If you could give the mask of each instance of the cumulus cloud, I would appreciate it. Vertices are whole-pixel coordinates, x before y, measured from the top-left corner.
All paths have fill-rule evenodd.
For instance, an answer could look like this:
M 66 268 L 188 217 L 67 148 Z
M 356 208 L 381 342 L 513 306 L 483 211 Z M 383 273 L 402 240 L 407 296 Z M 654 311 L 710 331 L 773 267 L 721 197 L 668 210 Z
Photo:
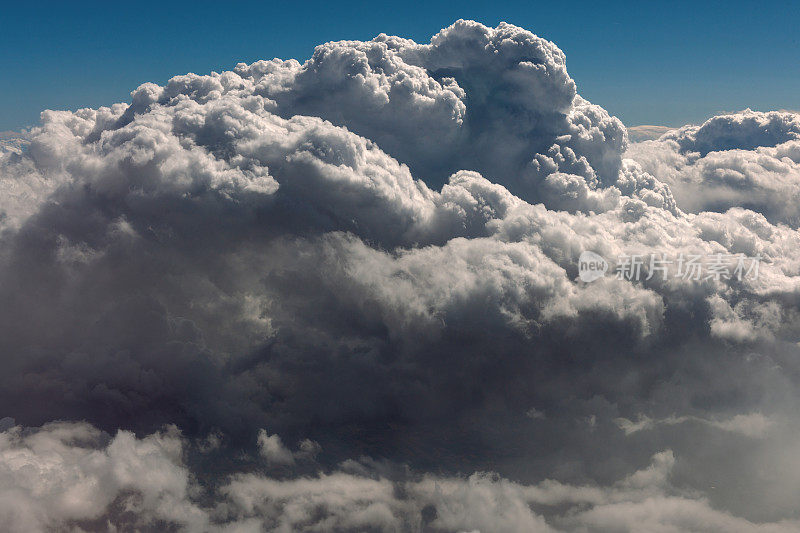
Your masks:
M 626 154 L 640 163 L 644 170 L 670 186 L 681 209 L 692 212 L 707 211 L 723 211 L 735 206 L 747 207 L 764 215 L 772 222 L 787 224 L 796 229 L 800 223 L 797 210 L 800 181 L 800 115 L 790 111 L 762 113 L 748 110 L 739 113 L 714 117 L 699 126 L 686 126 L 670 132 L 655 140 L 632 145 Z
M 594 530 L 599 531 L 762 531 L 779 532 L 796 530 L 800 523 L 792 521 L 757 524 L 712 508 L 706 499 L 675 489 L 669 480 L 676 461 L 671 450 L 656 453 L 648 465 L 611 485 L 570 485 L 547 479 L 535 485 L 518 484 L 487 471 L 459 477 L 406 472 L 401 476 L 393 475 L 384 467 L 367 459 L 344 461 L 333 470 L 284 479 L 257 472 L 233 472 L 212 489 L 199 483 L 182 457 L 191 446 L 174 428 L 141 438 L 121 430 L 113 438 L 84 423 L 52 423 L 34 430 L 17 427 L 0 434 L 0 513 L 9 532 L 112 530 L 151 530 L 180 528 L 192 531 L 328 531 L 332 530 L 558 532 Z M 280 446 L 280 437 L 259 434 L 260 448 Z
M 55 529 L 80 531 L 79 522 L 89 520 L 102 527 L 106 520 L 102 517 L 113 508 L 123 520 L 127 517 L 137 523 L 154 524 L 179 520 L 191 530 L 202 530 L 207 522 L 204 512 L 189 500 L 191 490 L 190 475 L 181 465 L 182 446 L 174 427 L 139 440 L 130 432 L 120 432 L 112 439 L 86 423 L 52 423 L 32 432 L 16 426 L 0 434 L 0 479 L 0 514 L 8 531 L 45 531 Z
M 620 530 L 775 531 L 796 528 L 800 465 L 792 456 L 797 433 L 800 247 L 791 200 L 797 116 L 787 112 L 734 114 L 631 145 L 622 122 L 580 96 L 559 47 L 519 27 L 459 21 L 423 44 L 390 36 L 320 45 L 308 61 L 259 61 L 221 74 L 176 76 L 164 86 L 146 83 L 132 93 L 131 103 L 73 112 L 45 111 L 40 126 L 0 149 L 0 336 L 0 403 L 4 410 L 8 515 L 25 527 L 160 527 L 167 522 L 187 529 L 248 528 L 504 530 Z M 758 277 L 688 278 L 645 275 L 633 281 L 612 275 L 625 256 L 761 257 Z M 578 280 L 578 257 L 589 249 L 611 264 L 608 276 L 588 284 Z
M 294 465 L 296 460 L 314 460 L 319 453 L 321 449 L 320 445 L 316 442 L 309 439 L 304 439 L 299 443 L 296 452 L 290 451 L 284 444 L 279 435 L 270 435 L 263 429 L 259 431 L 257 442 L 260 456 L 270 465 Z

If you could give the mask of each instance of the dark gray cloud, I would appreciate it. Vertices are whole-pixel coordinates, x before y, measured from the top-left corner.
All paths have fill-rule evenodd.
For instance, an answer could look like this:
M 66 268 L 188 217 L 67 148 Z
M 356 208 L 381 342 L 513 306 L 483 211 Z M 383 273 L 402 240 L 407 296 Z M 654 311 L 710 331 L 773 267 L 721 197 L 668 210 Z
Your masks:
M 800 465 L 791 457 L 798 430 L 798 272 L 800 241 L 788 205 L 718 196 L 718 181 L 744 163 L 751 172 L 735 189 L 754 198 L 774 194 L 772 174 L 784 168 L 791 184 L 796 115 L 744 112 L 630 146 L 621 121 L 579 96 L 558 47 L 522 29 L 460 21 L 422 45 L 395 37 L 320 45 L 309 61 L 261 61 L 219 74 L 178 76 L 163 87 L 148 83 L 132 92 L 132 104 L 68 112 L 47 111 L 27 139 L 2 144 L 0 159 L 0 346 L 5 370 L 0 377 L 0 405 L 18 426 L 1 434 L 0 500 L 19 531 L 71 526 L 88 529 L 179 526 L 189 530 L 329 529 L 548 531 L 622 530 L 779 531 L 797 529 L 796 493 L 800 488 Z M 578 281 L 578 256 L 590 249 L 614 263 L 625 254 L 740 254 L 763 257 L 759 279 L 671 279 Z

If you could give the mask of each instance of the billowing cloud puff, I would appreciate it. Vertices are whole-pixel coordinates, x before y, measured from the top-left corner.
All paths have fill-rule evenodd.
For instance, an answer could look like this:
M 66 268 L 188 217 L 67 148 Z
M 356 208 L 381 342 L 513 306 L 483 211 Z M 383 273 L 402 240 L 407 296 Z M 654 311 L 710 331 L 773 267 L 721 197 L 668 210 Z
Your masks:
M 460 20 L 423 45 L 395 37 L 322 44 L 308 61 L 262 61 L 206 76 L 190 74 L 135 89 L 130 105 L 43 113 L 41 125 L 0 151 L 0 351 L 0 405 L 20 426 L 1 422 L 3 513 L 24 528 L 182 527 L 190 531 L 220 528 L 547 531 L 621 530 L 776 531 L 796 529 L 800 466 L 793 454 L 797 435 L 800 245 L 786 191 L 791 189 L 795 118 L 787 113 L 733 115 L 630 146 L 622 122 L 579 96 L 557 46 L 508 23 L 492 28 Z M 608 261 L 608 274 L 587 284 L 579 277 L 579 257 L 588 249 Z M 688 257 L 702 259 L 703 276 L 678 275 Z M 734 184 L 735 160 L 750 172 Z M 623 275 L 638 257 L 638 275 Z
M 633 145 L 626 154 L 641 164 L 643 169 L 670 186 L 681 209 L 692 212 L 707 210 L 722 211 L 735 206 L 743 206 L 763 214 L 772 222 L 787 224 L 796 229 L 800 223 L 800 214 L 797 207 L 800 199 L 800 115 L 792 112 L 777 112 L 763 113 L 746 110 L 740 113 L 711 118 L 700 126 L 687 126 L 667 133 L 658 139 Z
M 793 140 L 800 140 L 800 117 L 790 112 L 781 112 L 759 113 L 748 109 L 740 113 L 714 117 L 699 126 L 686 126 L 664 135 L 665 139 L 675 140 L 683 151 L 698 152 L 702 157 L 710 152 L 734 150 L 752 150 L 759 147 L 772 147 Z

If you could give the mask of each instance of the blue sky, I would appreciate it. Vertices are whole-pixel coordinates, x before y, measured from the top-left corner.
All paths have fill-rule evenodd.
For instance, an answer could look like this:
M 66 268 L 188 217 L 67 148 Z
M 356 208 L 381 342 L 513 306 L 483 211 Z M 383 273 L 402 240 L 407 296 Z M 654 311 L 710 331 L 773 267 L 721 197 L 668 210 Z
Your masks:
M 52 3 L 14 2 L 0 12 L 0 132 L 37 124 L 40 109 L 70 109 L 99 106 L 127 100 L 131 90 L 145 81 L 164 82 L 176 74 L 230 69 L 238 62 L 276 57 L 306 59 L 316 44 L 329 40 L 368 39 L 383 31 L 426 42 L 434 32 L 462 17 L 493 25 L 503 20 L 519 25 L 557 43 L 567 54 L 569 71 L 583 96 L 607 108 L 628 124 L 679 125 L 702 120 L 716 113 L 750 107 L 757 110 L 800 109 L 800 6 L 789 3 L 753 4 L 743 2 L 709 3 L 654 2 L 607 5 L 600 2 L 398 2 L 383 4 L 372 2 L 130 2 Z

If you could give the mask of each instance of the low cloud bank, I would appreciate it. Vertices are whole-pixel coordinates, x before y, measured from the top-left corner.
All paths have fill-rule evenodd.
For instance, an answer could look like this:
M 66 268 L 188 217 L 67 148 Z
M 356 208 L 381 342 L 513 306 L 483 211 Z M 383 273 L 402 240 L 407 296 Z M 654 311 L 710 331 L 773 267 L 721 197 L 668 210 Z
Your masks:
M 365 459 L 344 461 L 333 469 L 303 475 L 271 469 L 269 460 L 278 451 L 292 457 L 277 436 L 258 438 L 264 461 L 254 472 L 229 474 L 213 489 L 201 486 L 182 458 L 192 445 L 172 427 L 140 439 L 123 430 L 112 437 L 85 423 L 50 423 L 39 429 L 12 428 L 0 435 L 0 516 L 9 532 L 113 530 L 162 531 L 183 528 L 193 531 L 329 531 L 333 530 L 553 532 L 582 531 L 670 531 L 783 532 L 796 531 L 800 522 L 788 521 L 759 525 L 712 508 L 703 497 L 674 488 L 669 481 L 676 460 L 669 449 L 655 454 L 649 465 L 609 486 L 571 485 L 547 479 L 535 485 L 518 484 L 491 473 L 475 473 L 467 477 L 421 474 Z

